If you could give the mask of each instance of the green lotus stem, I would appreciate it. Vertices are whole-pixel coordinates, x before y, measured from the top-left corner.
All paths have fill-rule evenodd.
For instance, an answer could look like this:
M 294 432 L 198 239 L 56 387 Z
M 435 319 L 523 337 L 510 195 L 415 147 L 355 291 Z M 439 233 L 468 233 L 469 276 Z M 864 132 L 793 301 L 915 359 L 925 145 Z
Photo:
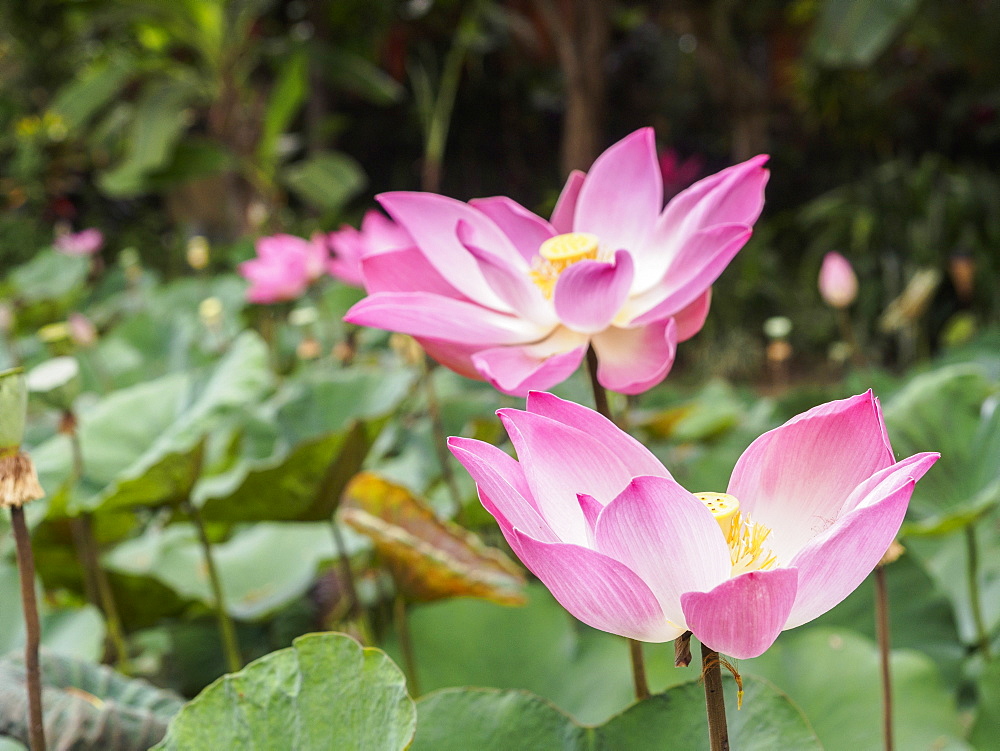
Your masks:
M 16 552 L 20 581 L 22 603 L 26 629 L 25 662 L 29 710 L 29 737 L 31 751 L 45 751 L 46 746 L 42 708 L 40 667 L 38 654 L 41 636 L 35 591 L 35 568 L 29 533 L 25 520 L 23 508 L 19 506 L 11 506 L 11 520 L 16 546 Z
M 71 520 L 71 529 L 78 554 L 84 569 L 88 599 L 102 610 L 106 621 L 109 639 L 116 656 L 116 668 L 127 675 L 131 671 L 124 631 L 111 585 L 106 573 L 100 564 L 99 547 L 93 532 L 91 512 L 83 512 L 80 516 Z M 67 409 L 63 416 L 62 425 L 70 440 L 75 484 L 82 479 L 84 472 L 83 453 L 75 414 Z
M 705 690 L 710 746 L 711 751 L 729 751 L 729 742 L 721 670 L 721 663 L 719 653 L 703 644 L 701 645 L 702 663 L 702 676 Z
M 893 708 L 890 663 L 890 652 L 891 648 L 890 639 L 888 592 L 885 575 L 885 566 L 880 564 L 876 567 L 874 580 L 875 590 L 876 632 L 880 655 L 880 666 L 882 687 L 883 709 L 883 731 L 885 751 L 893 751 L 894 747 L 893 734 Z
M 637 700 L 643 700 L 650 696 L 641 642 L 632 639 L 628 639 L 630 657 L 635 695 Z M 588 371 L 594 396 L 596 410 L 610 420 L 614 421 L 610 408 L 606 390 L 600 383 L 597 377 L 597 371 L 598 365 L 596 353 L 591 345 L 588 349 L 586 358 Z
M 976 646 L 982 654 L 983 658 L 988 662 L 992 660 L 992 652 L 989 633 L 986 627 L 982 609 L 979 587 L 979 559 L 975 523 L 971 522 L 965 526 L 965 531 L 967 554 L 967 576 L 969 591 L 970 604 L 976 631 Z
M 842 308 L 837 308 L 836 313 L 837 321 L 841 336 L 844 341 L 849 347 L 851 359 L 855 367 L 862 368 L 866 367 L 867 363 L 852 326 L 849 315 L 846 309 Z
M 435 449 L 440 466 L 442 477 L 447 487 L 453 503 L 458 510 L 462 507 L 462 499 L 449 461 L 450 455 L 447 449 L 447 439 L 441 414 L 440 404 L 433 382 L 433 373 L 434 365 L 425 355 L 423 379 L 428 412 L 431 422 Z
M 225 606 L 225 601 L 220 579 L 214 560 L 211 545 L 200 512 L 194 504 L 188 501 L 186 507 L 188 514 L 196 529 L 203 552 L 206 566 L 215 602 L 215 608 L 227 666 L 228 672 L 233 673 L 239 671 L 243 666 L 238 640 L 234 625 Z
M 406 603 L 402 595 L 397 593 L 395 597 L 393 611 L 393 621 L 397 634 L 410 696 L 416 698 L 420 693 L 417 674 L 416 663 L 409 623 Z

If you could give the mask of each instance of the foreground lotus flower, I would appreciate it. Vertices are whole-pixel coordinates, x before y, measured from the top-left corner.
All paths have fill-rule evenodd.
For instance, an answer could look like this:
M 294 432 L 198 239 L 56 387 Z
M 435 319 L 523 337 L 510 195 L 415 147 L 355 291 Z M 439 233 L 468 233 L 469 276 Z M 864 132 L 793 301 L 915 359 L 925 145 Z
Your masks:
M 328 234 L 327 239 L 334 255 L 328 266 L 328 270 L 331 275 L 352 286 L 365 287 L 362 269 L 362 259 L 371 254 L 413 247 L 413 241 L 402 228 L 377 210 L 370 210 L 364 215 L 360 229 L 345 225 L 341 229 Z
M 239 264 L 238 272 L 252 284 L 247 291 L 247 299 L 252 303 L 267 304 L 296 299 L 304 293 L 310 284 L 325 273 L 329 259 L 329 250 L 324 239 L 318 235 L 309 240 L 285 234 L 279 234 L 259 238 L 255 245 L 257 257 Z
M 65 255 L 82 256 L 92 255 L 103 247 L 104 241 L 103 233 L 99 229 L 89 228 L 76 233 L 68 233 L 60 235 L 54 240 L 54 248 Z
M 505 409 L 498 411 L 519 457 L 517 461 L 490 444 L 463 438 L 449 438 L 449 447 L 475 479 L 482 504 L 495 518 L 515 553 L 572 615 L 595 628 L 639 640 L 657 642 L 672 640 L 688 630 L 710 648 L 743 660 L 762 654 L 782 631 L 810 621 L 838 604 L 864 580 L 888 549 L 901 524 L 915 483 L 939 457 L 925 452 L 894 463 L 879 404 L 870 392 L 816 407 L 756 439 L 738 460 L 726 493 L 691 493 L 680 486 L 646 448 L 594 411 L 545 393 L 530 393 L 526 411 Z
M 640 393 L 664 379 L 673 362 L 677 343 L 693 336 L 702 327 L 710 305 L 710 286 L 748 239 L 763 204 L 763 189 L 768 177 L 762 155 L 697 182 L 663 207 L 663 186 L 651 128 L 633 133 L 604 152 L 586 175 L 576 172 L 571 175 L 548 222 L 506 197 L 493 197 L 464 203 L 433 194 L 400 192 L 381 195 L 378 200 L 412 240 L 412 245 L 368 253 L 362 257 L 362 272 L 369 297 L 352 307 L 345 321 L 414 335 L 433 358 L 463 375 L 487 381 L 503 392 L 518 395 L 559 384 L 577 369 L 590 345 L 598 355 L 598 379 L 604 387 L 627 394 Z

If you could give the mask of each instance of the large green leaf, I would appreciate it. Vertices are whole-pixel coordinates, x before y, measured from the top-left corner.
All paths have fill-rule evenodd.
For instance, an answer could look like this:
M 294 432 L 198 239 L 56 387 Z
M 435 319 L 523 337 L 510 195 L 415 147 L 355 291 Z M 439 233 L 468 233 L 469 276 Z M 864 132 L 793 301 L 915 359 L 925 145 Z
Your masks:
M 546 701 L 526 692 L 477 689 L 446 689 L 425 697 L 418 704 L 418 727 L 412 751 L 507 751 L 515 748 L 519 751 L 583 751 L 666 748 L 693 751 L 709 748 L 704 691 L 702 684 L 692 681 L 641 701 L 598 727 L 584 727 Z M 769 751 L 776 749 L 819 749 L 823 748 L 803 715 L 784 695 L 762 679 L 749 678 L 744 681 L 745 693 L 742 710 L 736 710 L 736 687 L 731 679 L 725 682 L 729 737 L 734 749 Z
M 334 152 L 320 152 L 304 160 L 288 166 L 282 171 L 282 179 L 289 189 L 310 205 L 331 213 L 340 211 L 346 203 L 363 189 L 367 181 L 365 174 L 360 165 L 353 159 L 345 154 Z
M 213 557 L 219 573 L 228 611 L 236 618 L 253 619 L 265 616 L 303 595 L 312 586 L 323 563 L 336 558 L 332 534 L 328 523 L 259 523 L 236 532 L 231 539 L 213 546 Z M 204 561 L 204 554 L 195 531 L 189 524 L 177 523 L 163 529 L 151 528 L 142 535 L 121 544 L 104 556 L 103 563 L 114 573 L 155 580 L 168 587 L 185 600 L 195 600 L 211 606 L 214 600 Z M 348 555 L 367 545 L 363 537 L 345 534 Z
M 270 168 L 277 163 L 279 156 L 277 148 L 278 139 L 289 125 L 304 101 L 308 87 L 308 60 L 304 52 L 300 51 L 287 57 L 282 64 L 275 82 L 265 111 L 262 130 L 257 149 L 257 156 L 270 174 Z
M 851 751 L 880 748 L 882 744 L 882 728 L 879 653 L 874 642 L 846 629 L 804 628 L 782 634 L 774 645 L 759 658 L 739 662 L 739 668 L 745 676 L 756 675 L 765 677 L 786 693 L 805 713 L 827 751 Z M 894 701 L 894 730 L 897 747 L 903 749 L 967 749 L 953 695 L 943 687 L 933 663 L 920 653 L 908 650 L 893 650 L 891 666 Z
M 811 42 L 811 51 L 826 65 L 832 67 L 863 67 L 871 64 L 888 45 L 903 24 L 915 10 L 918 4 L 917 0 L 825 0 Z
M 43 652 L 40 659 L 43 684 L 42 699 L 46 737 L 50 748 L 81 749 L 106 749 L 110 751 L 142 751 L 163 737 L 168 721 L 183 706 L 180 697 L 141 680 L 129 679 L 104 666 Z M 9 735 L 27 743 L 27 706 L 24 663 L 20 656 L 8 656 L 0 660 L 0 735 Z
M 53 250 L 45 250 L 38 253 L 28 262 L 13 270 L 10 277 L 15 296 L 26 302 L 31 303 L 46 300 L 58 300 L 77 290 L 81 289 L 90 268 L 90 258 L 82 256 L 69 256 Z
M 170 724 L 166 738 L 156 748 L 165 751 L 176 749 L 242 749 L 246 751 L 291 748 L 301 751 L 327 751 L 331 749 L 350 749 L 354 751 L 396 751 L 408 747 L 416 725 L 416 708 L 406 692 L 404 676 L 381 650 L 361 647 L 344 634 L 310 634 L 296 639 L 292 647 L 264 656 L 237 673 L 219 679 L 186 705 Z
M 1000 660 L 994 659 L 985 669 L 979 679 L 977 687 L 978 691 L 978 707 L 974 724 L 972 728 L 970 739 L 978 751 L 995 751 L 1000 750 L 1000 735 L 997 731 L 1000 726 Z

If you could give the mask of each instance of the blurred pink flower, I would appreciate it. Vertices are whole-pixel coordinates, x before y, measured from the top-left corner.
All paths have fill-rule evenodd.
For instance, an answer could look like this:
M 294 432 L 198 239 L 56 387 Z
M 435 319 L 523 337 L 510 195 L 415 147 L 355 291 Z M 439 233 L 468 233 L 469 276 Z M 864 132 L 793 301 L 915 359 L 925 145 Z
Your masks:
M 88 347 L 92 345 L 97 341 L 98 333 L 94 324 L 88 317 L 81 313 L 77 312 L 69 313 L 67 320 L 70 336 L 74 343 L 81 347 Z
M 801 625 L 828 611 L 854 590 L 880 561 L 900 527 L 915 483 L 939 457 L 925 452 L 895 463 L 878 402 L 870 392 L 813 408 L 753 441 L 737 462 L 726 493 L 688 493 L 647 449 L 596 412 L 546 393 L 531 392 L 526 411 L 501 409 L 498 413 L 519 456 L 517 461 L 491 444 L 453 436 L 449 448 L 475 479 L 482 504 L 496 519 L 511 548 L 572 615 L 597 629 L 653 643 L 671 640 L 688 630 L 714 650 L 743 660 L 762 654 L 783 630 Z
M 677 343 L 693 336 L 703 325 L 710 303 L 710 286 L 750 236 L 763 204 L 763 189 L 768 177 L 763 155 L 699 181 L 663 206 L 663 186 L 651 128 L 636 131 L 601 154 L 588 174 L 572 173 L 548 222 L 504 196 L 463 202 L 428 193 L 389 193 L 378 197 L 382 205 L 414 241 L 410 246 L 362 256 L 362 270 L 369 297 L 356 304 L 344 318 L 351 322 L 415 336 L 433 358 L 463 375 L 485 380 L 503 392 L 517 395 L 557 385 L 575 371 L 592 345 L 599 361 L 598 378 L 606 388 L 629 394 L 640 393 L 663 380 L 672 365 Z
M 658 161 L 662 177 L 665 198 L 669 199 L 693 183 L 703 171 L 705 165 L 703 157 L 697 154 L 682 160 L 677 152 L 670 147 L 659 151 Z
M 310 284 L 324 274 L 329 260 L 329 250 L 324 238 L 318 234 L 309 240 L 285 234 L 279 234 L 259 238 L 255 244 L 257 257 L 240 264 L 238 268 L 240 274 L 251 283 L 246 296 L 250 302 L 265 304 L 297 299 L 304 293 Z
M 833 308 L 844 308 L 848 306 L 855 300 L 858 290 L 858 281 L 850 262 L 842 255 L 836 252 L 829 252 L 824 256 L 818 280 L 819 291 L 825 302 Z
M 405 230 L 377 210 L 370 210 L 364 215 L 360 230 L 345 224 L 340 230 L 329 233 L 327 238 L 334 255 L 328 265 L 329 274 L 348 284 L 359 287 L 365 287 L 362 271 L 362 258 L 369 254 L 413 247 L 413 241 Z
M 67 255 L 81 256 L 92 255 L 101 249 L 104 243 L 104 237 L 101 231 L 95 228 L 89 228 L 76 233 L 68 233 L 57 236 L 54 242 L 54 246 L 58 251 Z

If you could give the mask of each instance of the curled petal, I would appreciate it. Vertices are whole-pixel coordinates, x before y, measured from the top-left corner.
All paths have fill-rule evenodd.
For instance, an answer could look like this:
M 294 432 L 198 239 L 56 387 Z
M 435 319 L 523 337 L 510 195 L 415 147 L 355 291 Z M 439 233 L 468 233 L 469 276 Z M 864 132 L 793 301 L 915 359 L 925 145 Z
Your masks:
M 462 343 L 480 343 L 480 347 L 492 344 L 515 344 L 536 339 L 544 332 L 528 321 L 499 313 L 474 304 L 426 292 L 408 292 L 392 293 L 386 292 L 372 295 L 355 304 L 343 318 L 348 322 L 417 336 Z
M 688 340 L 700 331 L 704 324 L 709 311 L 711 300 L 711 287 L 693 302 L 673 316 L 677 330 L 677 337 L 679 343 Z
M 823 531 L 835 521 L 851 491 L 877 471 L 893 464 L 893 457 L 884 439 L 877 405 L 870 391 L 865 394 L 821 405 L 760 436 L 745 451 L 734 468 L 728 492 L 736 497 L 753 519 L 774 530 L 772 550 L 783 563 L 789 561 L 807 541 Z
M 456 232 L 459 222 L 465 222 L 474 233 L 477 244 L 512 261 L 521 257 L 508 238 L 488 217 L 463 202 L 429 193 L 397 192 L 379 195 L 378 199 L 391 216 L 412 236 L 415 244 L 445 280 L 469 298 L 483 305 L 505 312 L 510 310 L 490 288 L 476 263 L 459 240 Z
M 586 524 L 577 497 L 580 492 L 589 495 L 604 505 L 615 498 L 633 479 L 624 464 L 597 439 L 574 427 L 534 414 L 518 410 L 502 409 L 498 413 L 513 443 L 532 495 L 542 514 L 562 541 L 586 544 Z
M 565 609 L 581 621 L 595 628 L 630 638 L 651 642 L 669 641 L 680 635 L 684 630 L 668 624 L 653 593 L 640 577 L 622 564 L 602 554 L 580 546 L 561 543 L 542 543 L 517 532 L 521 560 L 544 584 Z
M 555 286 L 553 301 L 557 316 L 569 328 L 582 333 L 597 333 L 607 328 L 621 308 L 627 297 L 632 284 L 634 267 L 628 251 L 618 250 L 612 263 L 587 260 L 573 264 L 560 275 Z
M 652 128 L 643 128 L 626 137 L 603 152 L 594 163 L 582 185 L 576 207 L 573 225 L 574 230 L 596 234 L 608 249 L 639 249 L 651 230 L 663 205 L 663 186 L 656 155 L 655 140 Z
M 623 462 L 631 476 L 648 475 L 667 477 L 672 476 L 661 463 L 644 445 L 627 433 L 616 426 L 612 421 L 595 411 L 572 402 L 541 391 L 533 391 L 528 394 L 526 406 L 527 411 L 546 417 L 576 428 L 596 439 Z
M 877 472 L 857 486 L 848 497 L 840 511 L 840 517 L 854 510 L 879 501 L 890 493 L 902 480 L 911 479 L 915 482 L 920 480 L 939 458 L 940 454 L 933 452 L 923 452 L 904 459 L 891 466 Z
M 598 358 L 598 380 L 605 388 L 625 394 L 638 394 L 659 383 L 668 373 L 673 363 L 676 351 L 677 335 L 674 319 L 668 319 L 637 328 L 623 328 L 611 327 L 593 337 L 592 343 Z
M 702 643 L 719 652 L 740 659 L 748 659 L 758 656 L 771 646 L 786 623 L 796 596 L 798 574 L 795 569 L 784 568 L 768 571 L 754 571 L 729 579 L 708 592 L 689 592 L 682 595 L 681 602 L 688 627 Z
M 729 578 L 731 567 L 729 550 L 719 525 L 704 505 L 672 479 L 657 477 L 636 477 L 604 510 L 599 519 L 595 537 L 598 550 L 621 562 L 641 577 L 655 594 L 666 617 L 680 626 L 684 621 L 680 600 L 684 592 L 709 590 Z
M 469 204 L 482 212 L 496 223 L 499 228 L 508 236 L 526 263 L 521 268 L 525 270 L 537 254 L 542 243 L 556 234 L 551 224 L 528 210 L 508 197 L 492 197 L 472 200 Z
M 447 281 L 416 247 L 411 246 L 398 249 L 382 251 L 362 257 L 361 262 L 361 272 L 366 290 L 370 294 L 382 292 L 424 292 L 469 302 L 468 298 Z
M 480 376 L 502 392 L 523 397 L 531 390 L 551 388 L 564 380 L 574 373 L 582 361 L 586 350 L 586 341 L 576 337 L 567 337 L 564 329 L 542 341 L 530 345 L 495 347 L 477 352 L 473 357 L 473 362 Z
M 551 224 L 556 233 L 569 233 L 573 231 L 573 220 L 580 191 L 586 176 L 584 172 L 577 170 L 572 170 L 558 199 L 551 217 Z
M 425 337 L 415 337 L 416 340 L 425 351 L 428 356 L 442 365 L 463 376 L 475 380 L 481 380 L 482 377 L 473 363 L 472 358 L 479 350 L 480 345 L 451 342 Z
M 882 495 L 887 488 L 882 487 L 877 500 L 846 515 L 825 532 L 812 540 L 792 559 L 791 564 L 799 569 L 800 583 L 795 603 L 785 627 L 792 628 L 812 620 L 831 609 L 854 591 L 876 566 L 898 532 L 904 517 L 915 483 L 914 479 L 896 474 L 893 478 L 896 487 L 886 495 Z

